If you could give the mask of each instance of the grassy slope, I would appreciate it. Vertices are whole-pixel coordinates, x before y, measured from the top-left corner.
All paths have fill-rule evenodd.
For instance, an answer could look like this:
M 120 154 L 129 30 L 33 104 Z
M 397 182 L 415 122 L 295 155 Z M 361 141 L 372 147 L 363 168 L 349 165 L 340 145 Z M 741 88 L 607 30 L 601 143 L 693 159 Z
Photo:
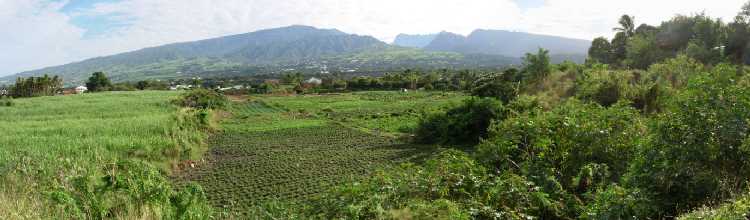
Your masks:
M 196 127 L 185 126 L 184 113 L 168 102 L 179 94 L 168 92 L 129 92 L 123 93 L 89 94 L 76 96 L 46 97 L 16 100 L 16 105 L 12 107 L 0 107 L 0 172 L 4 180 L 0 185 L 0 218 L 32 218 L 65 215 L 64 207 L 52 206 L 46 193 L 57 190 L 67 191 L 74 195 L 76 190 L 71 187 L 77 176 L 101 176 L 105 167 L 123 160 L 135 158 L 166 170 L 170 168 L 169 164 L 181 158 L 189 157 L 191 153 L 187 150 L 197 146 L 206 137 Z M 41 212 L 34 212 L 30 210 L 45 210 Z
M 338 183 L 363 176 L 377 168 L 402 162 L 419 160 L 432 152 L 435 148 L 408 144 L 373 130 L 380 129 L 396 135 L 402 127 L 415 127 L 418 118 L 406 112 L 441 106 L 449 102 L 462 99 L 463 95 L 452 93 L 414 93 L 404 94 L 396 92 L 366 92 L 361 93 L 320 96 L 289 96 L 279 97 L 269 96 L 253 97 L 248 103 L 235 103 L 231 109 L 233 116 L 222 124 L 223 134 L 213 137 L 211 143 L 212 147 L 208 162 L 186 173 L 185 179 L 195 181 L 203 185 L 212 203 L 219 208 L 225 207 L 241 214 L 247 212 L 254 203 L 277 199 L 290 201 L 310 200 Z

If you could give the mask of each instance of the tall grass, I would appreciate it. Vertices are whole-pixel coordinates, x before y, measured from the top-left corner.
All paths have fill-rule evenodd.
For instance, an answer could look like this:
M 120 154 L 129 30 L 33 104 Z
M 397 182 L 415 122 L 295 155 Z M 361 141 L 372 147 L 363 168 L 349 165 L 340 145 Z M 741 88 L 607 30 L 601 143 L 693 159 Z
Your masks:
M 14 100 L 15 106 L 0 108 L 0 202 L 0 219 L 52 218 L 71 219 L 128 218 L 169 218 L 189 214 L 193 217 L 205 217 L 210 214 L 210 209 L 199 200 L 203 196 L 199 186 L 180 191 L 173 188 L 166 177 L 174 164 L 180 160 L 193 159 L 202 151 L 202 143 L 206 136 L 203 125 L 192 111 L 178 109 L 169 102 L 179 94 L 168 92 L 127 92 L 20 99 Z

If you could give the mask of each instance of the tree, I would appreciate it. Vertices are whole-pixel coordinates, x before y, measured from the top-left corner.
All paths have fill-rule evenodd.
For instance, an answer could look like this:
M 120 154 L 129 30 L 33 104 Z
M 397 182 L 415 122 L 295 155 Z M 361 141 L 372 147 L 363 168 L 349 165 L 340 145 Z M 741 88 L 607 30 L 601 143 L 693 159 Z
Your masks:
M 530 75 L 533 80 L 538 80 L 542 79 L 548 75 L 552 71 L 550 59 L 549 55 L 549 51 L 542 48 L 540 48 L 536 54 L 527 53 L 524 59 L 525 72 Z
M 733 63 L 738 65 L 737 72 L 742 72 L 745 70 L 741 67 L 747 59 L 748 44 L 750 43 L 750 1 L 744 5 L 742 9 L 735 18 L 735 21 L 729 24 L 728 37 L 727 44 L 725 50 L 725 55 L 728 56 Z
M 612 40 L 612 51 L 613 51 L 611 59 L 611 63 L 614 64 L 621 64 L 621 62 L 627 58 L 627 48 L 628 42 L 630 38 L 623 32 L 618 32 Z
M 472 87 L 471 95 L 481 97 L 487 97 L 498 98 L 504 103 L 508 103 L 517 97 L 520 89 L 521 77 L 517 69 L 511 68 L 500 74 L 489 74 L 481 77 L 475 81 Z
M 144 90 L 148 88 L 150 86 L 150 82 L 145 80 L 141 81 L 139 81 L 137 82 L 135 87 L 140 90 Z
M 61 78 L 57 76 L 50 77 L 46 74 L 42 77 L 17 78 L 15 85 L 11 87 L 9 94 L 14 97 L 26 97 L 49 96 L 54 95 L 62 89 L 63 83 Z
M 626 54 L 626 58 L 623 62 L 629 67 L 641 69 L 647 69 L 651 64 L 659 62 L 674 55 L 658 48 L 656 39 L 654 35 L 638 35 L 629 40 L 625 50 Z
M 588 52 L 589 58 L 590 61 L 595 62 L 606 64 L 611 64 L 611 57 L 613 56 L 613 52 L 611 43 L 605 37 L 600 37 L 595 39 L 594 40 Z
M 627 15 L 622 15 L 622 16 L 618 22 L 618 23 L 622 26 L 613 28 L 614 31 L 618 31 L 619 32 L 624 33 L 627 38 L 634 36 L 635 32 L 635 21 L 634 17 Z
M 88 91 L 95 92 L 97 92 L 109 90 L 112 85 L 112 83 L 111 82 L 103 72 L 96 72 L 91 75 L 86 83 L 86 87 L 88 88 Z

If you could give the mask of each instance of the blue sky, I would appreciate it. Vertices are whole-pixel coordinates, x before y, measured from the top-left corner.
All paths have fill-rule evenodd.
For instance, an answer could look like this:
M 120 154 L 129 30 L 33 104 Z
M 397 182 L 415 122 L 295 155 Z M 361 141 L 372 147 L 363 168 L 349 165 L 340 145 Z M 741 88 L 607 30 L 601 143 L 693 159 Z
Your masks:
M 123 20 L 118 17 L 124 14 L 86 14 L 85 12 L 93 9 L 94 5 L 98 3 L 114 3 L 121 0 L 69 0 L 59 11 L 71 17 L 70 23 L 85 30 L 83 38 L 86 39 L 100 37 L 117 29 L 126 27 L 130 24 L 128 20 Z
M 478 28 L 511 30 L 586 39 L 602 36 L 610 37 L 619 17 L 623 14 L 635 15 L 637 23 L 657 24 L 677 14 L 704 12 L 711 16 L 731 20 L 746 0 L 696 1 L 674 0 L 444 0 L 186 0 L 0 0 L 0 26 L 7 30 L 0 38 L 0 76 L 88 59 L 93 57 L 110 55 L 169 43 L 191 41 L 297 24 L 338 29 L 345 32 L 373 36 L 389 43 L 398 33 L 421 34 L 445 31 L 466 34 Z

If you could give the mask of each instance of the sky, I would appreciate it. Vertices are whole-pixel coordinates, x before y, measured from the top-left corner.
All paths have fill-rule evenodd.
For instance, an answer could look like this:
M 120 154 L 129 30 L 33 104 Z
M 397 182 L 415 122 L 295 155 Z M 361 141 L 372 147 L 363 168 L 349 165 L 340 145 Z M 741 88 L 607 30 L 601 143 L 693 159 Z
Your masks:
M 635 15 L 636 22 L 657 25 L 679 13 L 687 15 L 703 12 L 710 16 L 731 21 L 746 0 L 620 0 L 0 0 L 0 72 L 0 76 L 102 56 L 110 55 L 169 43 L 191 41 L 292 25 L 308 25 L 323 28 L 335 28 L 348 33 L 373 36 L 389 43 L 400 33 L 423 34 L 447 31 L 466 35 L 476 29 L 495 29 L 545 34 L 584 39 L 591 39 L 601 36 L 610 37 L 619 17 L 623 14 Z

